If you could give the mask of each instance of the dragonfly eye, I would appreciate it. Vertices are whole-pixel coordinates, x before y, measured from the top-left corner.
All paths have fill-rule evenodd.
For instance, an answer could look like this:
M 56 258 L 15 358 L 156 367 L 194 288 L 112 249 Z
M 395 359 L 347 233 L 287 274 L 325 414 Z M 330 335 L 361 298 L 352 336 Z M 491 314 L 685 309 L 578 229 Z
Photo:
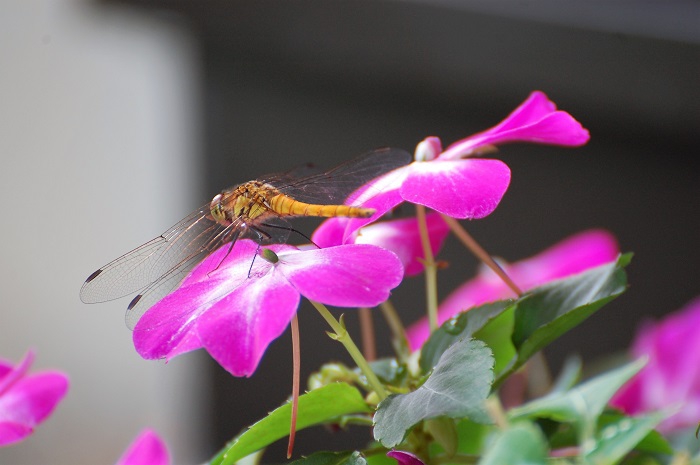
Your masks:
M 217 194 L 212 200 L 210 207 L 210 212 L 213 217 L 217 222 L 222 223 L 226 221 L 224 210 L 221 204 L 221 198 L 222 198 L 221 194 Z

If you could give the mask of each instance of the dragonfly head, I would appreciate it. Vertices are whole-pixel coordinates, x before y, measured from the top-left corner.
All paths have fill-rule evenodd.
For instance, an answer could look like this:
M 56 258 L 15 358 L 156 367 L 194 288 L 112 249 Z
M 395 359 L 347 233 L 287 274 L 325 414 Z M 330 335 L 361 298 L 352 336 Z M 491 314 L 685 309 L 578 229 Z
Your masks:
M 210 211 L 213 218 L 219 223 L 224 225 L 228 224 L 225 213 L 224 209 L 221 202 L 222 198 L 222 194 L 217 194 L 212 200 L 210 204 Z

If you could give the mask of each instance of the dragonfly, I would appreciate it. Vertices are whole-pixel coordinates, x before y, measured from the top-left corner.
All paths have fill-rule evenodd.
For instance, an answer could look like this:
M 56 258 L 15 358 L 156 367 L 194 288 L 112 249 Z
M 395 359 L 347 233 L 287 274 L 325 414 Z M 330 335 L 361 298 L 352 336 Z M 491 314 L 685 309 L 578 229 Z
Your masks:
M 305 236 L 291 227 L 287 219 L 295 217 L 370 217 L 376 210 L 352 205 L 351 194 L 368 182 L 410 163 L 412 156 L 401 149 L 380 148 L 321 173 L 308 165 L 285 172 L 267 175 L 221 191 L 209 202 L 196 210 L 155 238 L 114 260 L 94 272 L 87 278 L 80 291 L 80 298 L 85 303 L 99 303 L 113 300 L 138 292 L 128 305 L 126 315 L 126 327 L 133 330 L 140 317 L 152 306 L 179 285 L 193 267 L 214 251 L 227 244 L 232 248 L 237 239 L 248 238 L 260 244 L 285 243 L 292 232 Z

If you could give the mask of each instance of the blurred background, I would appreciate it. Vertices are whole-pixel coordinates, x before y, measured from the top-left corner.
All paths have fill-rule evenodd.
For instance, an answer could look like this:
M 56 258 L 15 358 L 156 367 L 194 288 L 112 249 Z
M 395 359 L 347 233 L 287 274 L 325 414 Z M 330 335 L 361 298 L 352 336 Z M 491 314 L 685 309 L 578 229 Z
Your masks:
M 145 427 L 154 427 L 168 443 L 176 463 L 202 463 L 243 428 L 283 402 L 291 390 L 291 343 L 287 333 L 272 345 L 252 379 L 233 379 L 203 353 L 188 354 L 167 363 L 143 361 L 135 352 L 123 318 L 128 299 L 94 306 L 83 305 L 77 296 L 84 279 L 99 266 L 161 233 L 224 187 L 310 161 L 327 168 L 378 146 L 396 146 L 411 151 L 427 135 L 439 136 L 445 145 L 496 124 L 537 88 L 590 129 L 592 141 L 581 149 L 517 145 L 504 146 L 498 155 L 513 169 L 512 185 L 495 214 L 466 226 L 488 251 L 512 261 L 532 255 L 571 234 L 598 226 L 614 232 L 623 251 L 634 251 L 629 292 L 552 346 L 547 355 L 555 371 L 567 354 L 580 354 L 588 361 L 626 348 L 640 322 L 676 310 L 700 292 L 698 129 L 700 118 L 700 8 L 696 2 L 617 2 L 337 1 L 33 1 L 0 3 L 0 207 L 4 213 L 0 252 L 0 357 L 18 362 L 29 347 L 38 351 L 35 369 L 60 368 L 71 375 L 70 393 L 51 419 L 21 444 L 0 450 L 0 464 L 113 464 L 131 440 Z M 329 359 L 347 360 L 339 345 L 325 337 L 323 321 L 304 304 L 300 310 L 303 377 Z M 442 297 L 476 271 L 478 262 L 451 239 L 439 257 L 449 257 L 450 269 L 439 276 Z M 407 323 L 421 317 L 422 277 L 395 291 L 395 302 Z M 296 454 L 312 451 L 316 445 L 349 448 L 348 435 L 317 429 L 300 432 Z M 380 355 L 390 354 L 384 325 L 377 319 Z M 282 462 L 284 443 L 271 449 L 266 462 Z M 366 438 L 364 429 L 349 437 Z

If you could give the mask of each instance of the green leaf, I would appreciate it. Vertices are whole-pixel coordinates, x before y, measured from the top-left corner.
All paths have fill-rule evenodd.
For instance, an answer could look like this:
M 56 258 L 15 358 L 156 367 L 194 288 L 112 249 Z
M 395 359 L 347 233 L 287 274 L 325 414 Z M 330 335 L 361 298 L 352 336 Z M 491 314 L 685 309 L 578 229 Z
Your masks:
M 594 430 L 599 417 L 609 401 L 618 389 L 643 367 L 646 362 L 643 358 L 634 362 L 598 376 L 568 391 L 556 391 L 519 407 L 511 409 L 508 413 L 509 418 L 513 419 L 534 418 L 549 418 L 561 422 L 568 422 L 575 423 L 579 428 L 579 433 L 592 434 Z
M 443 353 L 429 378 L 414 392 L 392 396 L 382 401 L 379 405 L 374 418 L 374 437 L 386 447 L 393 447 L 401 443 L 410 429 L 421 420 L 445 416 L 456 418 L 468 417 L 476 421 L 485 422 L 489 421 L 483 404 L 489 393 L 493 379 L 493 359 L 490 349 L 481 341 L 470 339 L 464 339 L 454 343 Z
M 519 368 L 533 355 L 566 332 L 579 324 L 604 305 L 618 296 L 626 290 L 627 284 L 626 274 L 623 268 L 630 262 L 630 254 L 623 255 L 615 262 L 600 266 L 566 279 L 552 282 L 536 289 L 517 301 L 512 339 L 517 351 L 517 356 L 503 372 L 498 373 L 495 386 L 499 385 L 506 377 Z
M 344 383 L 333 383 L 317 389 L 300 396 L 297 423 L 297 430 L 330 421 L 338 417 L 354 413 L 368 413 L 372 411 L 356 388 Z M 209 463 L 213 465 L 232 465 L 242 458 L 288 435 L 290 426 L 291 412 L 291 404 L 287 403 L 269 414 L 264 418 L 253 425 L 234 440 Z
M 486 453 L 478 463 L 480 465 L 545 465 L 547 462 L 547 449 L 545 440 L 540 430 L 534 425 L 528 422 L 522 422 L 514 425 L 510 428 L 498 434 L 494 442 L 486 449 Z
M 367 465 L 367 461 L 361 453 L 357 451 L 345 451 L 343 452 L 318 452 L 306 457 L 291 462 L 290 465 Z
M 485 440 L 494 429 L 494 425 L 487 425 L 474 422 L 468 419 L 463 419 L 456 422 L 457 442 L 457 448 L 456 452 L 461 454 L 480 455 L 483 451 Z M 430 456 L 433 457 L 441 453 L 450 454 L 444 448 L 434 441 L 430 446 Z
M 655 427 L 659 423 L 664 419 L 665 414 L 661 413 L 656 413 L 650 415 L 632 418 L 628 417 L 621 418 L 616 422 L 611 423 L 602 428 L 596 438 L 594 446 L 584 455 L 587 463 L 598 465 L 612 465 L 616 463 L 641 442 Z
M 652 429 L 634 448 L 635 450 L 648 453 L 657 454 L 665 454 L 669 455 L 673 454 L 673 449 L 665 437 L 661 435 L 658 431 Z M 599 430 L 603 429 L 609 425 L 618 423 L 628 416 L 616 411 L 608 409 L 600 415 L 599 424 Z
M 511 299 L 506 301 L 500 301 L 475 307 L 456 316 L 443 323 L 430 337 L 421 350 L 420 366 L 423 373 L 429 373 L 438 362 L 444 351 L 456 341 L 473 337 L 474 333 L 481 329 L 489 322 L 498 316 L 506 309 L 514 303 Z

